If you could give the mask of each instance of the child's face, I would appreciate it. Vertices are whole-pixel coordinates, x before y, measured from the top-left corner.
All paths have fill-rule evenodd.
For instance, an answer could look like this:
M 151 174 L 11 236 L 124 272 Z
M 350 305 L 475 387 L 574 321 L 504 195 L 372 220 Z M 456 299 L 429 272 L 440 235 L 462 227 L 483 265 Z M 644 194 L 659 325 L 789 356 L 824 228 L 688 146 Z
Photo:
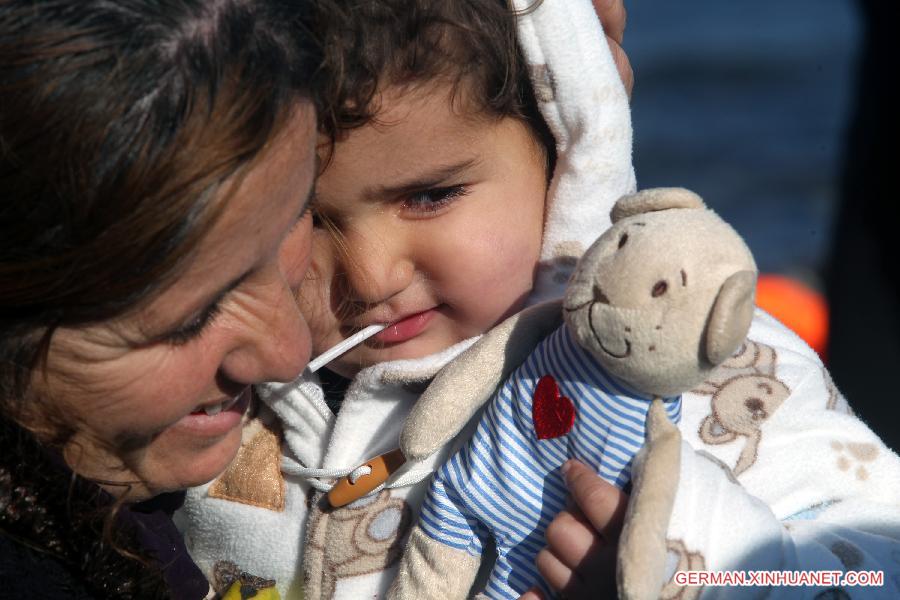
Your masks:
M 361 368 L 388 360 L 424 357 L 484 331 L 520 308 L 530 290 L 541 246 L 547 178 L 545 156 L 529 127 L 512 118 L 478 118 L 451 104 L 449 87 L 427 87 L 413 92 L 389 88 L 381 98 L 377 122 L 351 131 L 336 144 L 331 161 L 316 185 L 317 209 L 337 226 L 344 246 L 340 252 L 326 230 L 316 230 L 312 269 L 301 295 L 301 306 L 309 318 L 315 356 L 359 329 L 374 323 L 391 323 L 388 328 L 328 365 L 330 369 L 350 378 Z

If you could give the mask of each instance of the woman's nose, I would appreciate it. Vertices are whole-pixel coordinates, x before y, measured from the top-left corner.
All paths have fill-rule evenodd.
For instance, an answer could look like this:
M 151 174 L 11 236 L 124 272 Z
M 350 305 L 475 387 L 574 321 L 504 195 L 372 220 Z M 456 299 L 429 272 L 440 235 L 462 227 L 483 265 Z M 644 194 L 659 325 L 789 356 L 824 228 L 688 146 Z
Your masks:
M 265 288 L 266 292 L 251 300 L 254 306 L 248 306 L 239 325 L 240 329 L 235 331 L 234 347 L 225 357 L 221 366 L 222 374 L 231 380 L 243 383 L 258 383 L 266 381 L 277 381 L 288 382 L 298 377 L 309 361 L 311 350 L 311 338 L 309 329 L 298 308 L 292 285 L 279 273 Z
M 372 305 L 387 301 L 407 288 L 413 280 L 415 269 L 411 253 L 411 246 L 401 232 L 394 232 L 390 235 L 381 235 L 373 231 L 348 232 L 343 260 L 341 265 L 349 296 L 359 302 Z

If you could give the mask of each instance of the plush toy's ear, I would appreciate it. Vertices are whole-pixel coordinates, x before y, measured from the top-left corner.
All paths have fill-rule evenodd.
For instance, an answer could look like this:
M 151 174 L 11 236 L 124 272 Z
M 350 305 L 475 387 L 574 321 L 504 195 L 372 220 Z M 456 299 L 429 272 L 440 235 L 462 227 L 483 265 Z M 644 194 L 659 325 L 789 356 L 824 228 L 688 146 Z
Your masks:
M 718 294 L 709 318 L 706 335 L 706 355 L 711 364 L 718 365 L 734 353 L 746 337 L 753 315 L 757 274 L 753 271 L 745 270 L 733 274 L 723 284 Z
M 652 188 L 621 197 L 612 208 L 610 217 L 613 224 L 624 218 L 639 214 L 675 208 L 705 208 L 705 204 L 700 196 L 693 192 L 684 188 Z

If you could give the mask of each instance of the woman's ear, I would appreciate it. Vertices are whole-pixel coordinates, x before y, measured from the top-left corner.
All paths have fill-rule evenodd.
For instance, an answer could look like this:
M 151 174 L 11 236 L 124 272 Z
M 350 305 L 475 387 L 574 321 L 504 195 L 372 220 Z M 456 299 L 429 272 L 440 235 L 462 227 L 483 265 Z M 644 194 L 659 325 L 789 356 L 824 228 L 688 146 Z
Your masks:
M 735 352 L 746 337 L 753 317 L 757 274 L 753 271 L 745 270 L 733 274 L 722 285 L 715 301 L 707 324 L 706 339 L 706 357 L 712 365 L 719 365 Z
M 675 188 L 653 188 L 640 191 L 636 193 L 623 196 L 616 202 L 611 211 L 610 217 L 613 224 L 624 218 L 640 214 L 676 208 L 695 209 L 702 209 L 706 207 L 701 197 L 695 193 L 684 188 L 673 187 Z

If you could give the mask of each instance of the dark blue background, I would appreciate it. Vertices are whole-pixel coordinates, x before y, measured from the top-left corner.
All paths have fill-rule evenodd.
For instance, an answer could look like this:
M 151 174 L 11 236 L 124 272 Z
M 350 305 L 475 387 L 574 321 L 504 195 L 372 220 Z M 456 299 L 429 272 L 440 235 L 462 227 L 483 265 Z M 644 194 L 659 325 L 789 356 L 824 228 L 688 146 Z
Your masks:
M 625 0 L 629 15 L 623 44 L 634 68 L 636 80 L 632 104 L 635 135 L 634 160 L 639 188 L 677 185 L 694 189 L 744 236 L 753 250 L 762 271 L 792 274 L 816 285 L 827 253 L 838 190 L 845 133 L 856 89 L 856 73 L 861 24 L 854 0 L 683 0 L 675 1 Z

